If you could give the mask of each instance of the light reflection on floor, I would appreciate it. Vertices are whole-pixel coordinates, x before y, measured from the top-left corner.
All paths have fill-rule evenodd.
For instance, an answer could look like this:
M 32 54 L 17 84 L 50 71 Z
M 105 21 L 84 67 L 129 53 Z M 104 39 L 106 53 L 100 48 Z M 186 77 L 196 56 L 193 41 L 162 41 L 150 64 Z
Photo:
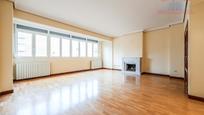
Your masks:
M 21 105 L 24 107 L 18 107 L 17 115 L 46 115 L 57 114 L 61 112 L 66 111 L 71 107 L 75 107 L 74 106 L 87 100 L 88 99 L 94 99 L 98 94 L 98 82 L 97 80 L 93 80 L 91 81 L 83 81 L 78 84 L 74 84 L 69 86 L 62 87 L 59 91 L 59 89 L 55 91 L 51 91 L 49 95 L 44 97 L 48 97 L 45 99 L 43 96 L 38 99 L 37 99 L 34 97 L 33 101 L 30 103 L 25 103 L 25 105 Z M 37 112 L 39 113 L 34 113 Z

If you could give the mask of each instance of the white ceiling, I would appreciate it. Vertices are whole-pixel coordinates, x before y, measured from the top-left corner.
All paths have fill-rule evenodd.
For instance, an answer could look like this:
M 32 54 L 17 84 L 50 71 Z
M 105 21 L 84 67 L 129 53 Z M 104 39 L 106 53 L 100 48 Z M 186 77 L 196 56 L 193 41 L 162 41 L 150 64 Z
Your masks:
M 142 31 L 151 28 L 155 28 L 165 26 L 172 24 L 179 23 L 183 21 L 185 5 L 185 0 L 15 0 L 15 7 L 18 9 L 52 19 L 56 20 L 82 28 L 95 32 L 109 36 L 114 37 L 120 36 L 129 33 L 138 31 Z

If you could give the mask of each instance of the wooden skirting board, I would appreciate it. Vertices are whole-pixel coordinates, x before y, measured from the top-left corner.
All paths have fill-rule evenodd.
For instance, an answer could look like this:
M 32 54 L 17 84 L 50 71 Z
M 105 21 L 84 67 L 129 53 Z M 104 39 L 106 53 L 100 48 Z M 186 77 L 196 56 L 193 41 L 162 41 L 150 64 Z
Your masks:
M 0 92 L 0 96 L 12 93 L 15 91 L 13 90 L 10 90 L 6 91 Z
M 188 95 L 188 98 L 200 101 L 204 102 L 204 98 L 202 97 L 195 96 L 191 95 Z
M 50 76 L 54 76 L 68 74 L 76 73 L 88 71 L 92 71 L 102 69 L 100 68 L 96 69 L 87 69 L 83 70 L 73 71 L 61 73 L 54 74 L 48 75 Z
M 121 69 L 108 68 L 101 68 L 104 69 L 111 70 L 122 71 Z
M 162 76 L 171 78 L 184 80 L 184 78 L 172 76 L 165 74 L 152 73 L 146 72 L 142 72 L 142 74 L 147 74 L 159 76 Z

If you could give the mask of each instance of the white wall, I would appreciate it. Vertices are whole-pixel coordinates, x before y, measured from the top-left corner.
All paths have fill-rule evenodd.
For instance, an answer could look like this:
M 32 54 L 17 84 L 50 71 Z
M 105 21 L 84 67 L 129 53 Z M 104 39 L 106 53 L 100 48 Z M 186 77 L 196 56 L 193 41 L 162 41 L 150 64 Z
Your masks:
M 139 33 L 134 33 L 122 36 L 114 39 L 113 42 L 113 68 L 116 69 L 122 69 L 122 58 L 127 57 L 142 57 L 143 53 L 143 32 L 137 32 Z
M 164 74 L 176 77 L 184 77 L 184 29 L 183 24 L 177 24 L 179 25 L 174 25 L 169 28 L 168 28 L 157 30 L 146 32 L 144 34 L 144 47 L 143 68 L 143 72 L 155 73 L 160 74 Z
M 169 45 L 169 29 L 161 29 L 163 30 L 158 30 L 147 32 L 144 33 L 144 49 L 143 66 L 143 72 L 154 73 L 161 74 L 165 74 L 169 75 L 169 60 L 170 62 L 169 55 L 169 50 L 170 52 Z
M 112 68 L 113 66 L 112 62 L 113 58 L 112 56 L 113 52 L 112 49 L 113 51 L 112 46 L 113 48 L 112 43 L 112 41 L 103 41 L 102 44 L 102 51 L 103 65 L 104 68 Z
M 184 75 L 184 28 L 183 30 L 184 26 L 183 24 L 178 24 L 180 25 L 176 25 L 170 28 L 170 53 L 169 51 L 170 55 L 170 65 L 169 63 L 170 67 L 169 69 L 170 76 L 178 77 L 182 77 L 183 79 Z

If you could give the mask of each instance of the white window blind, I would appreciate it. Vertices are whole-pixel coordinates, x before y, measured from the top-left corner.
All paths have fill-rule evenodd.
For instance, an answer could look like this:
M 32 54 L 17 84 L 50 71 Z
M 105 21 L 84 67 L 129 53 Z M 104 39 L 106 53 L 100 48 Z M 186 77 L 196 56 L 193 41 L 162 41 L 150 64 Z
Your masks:
M 35 53 L 36 57 L 46 57 L 47 55 L 47 36 L 43 35 L 41 35 L 37 34 L 35 37 Z
M 18 57 L 31 57 L 32 55 L 32 37 L 33 37 L 32 33 L 24 32 L 19 32 L 21 31 L 17 32 L 17 52 L 16 52 Z
M 60 38 L 58 37 L 51 37 L 50 40 L 50 56 L 53 57 L 59 57 L 60 55 Z

